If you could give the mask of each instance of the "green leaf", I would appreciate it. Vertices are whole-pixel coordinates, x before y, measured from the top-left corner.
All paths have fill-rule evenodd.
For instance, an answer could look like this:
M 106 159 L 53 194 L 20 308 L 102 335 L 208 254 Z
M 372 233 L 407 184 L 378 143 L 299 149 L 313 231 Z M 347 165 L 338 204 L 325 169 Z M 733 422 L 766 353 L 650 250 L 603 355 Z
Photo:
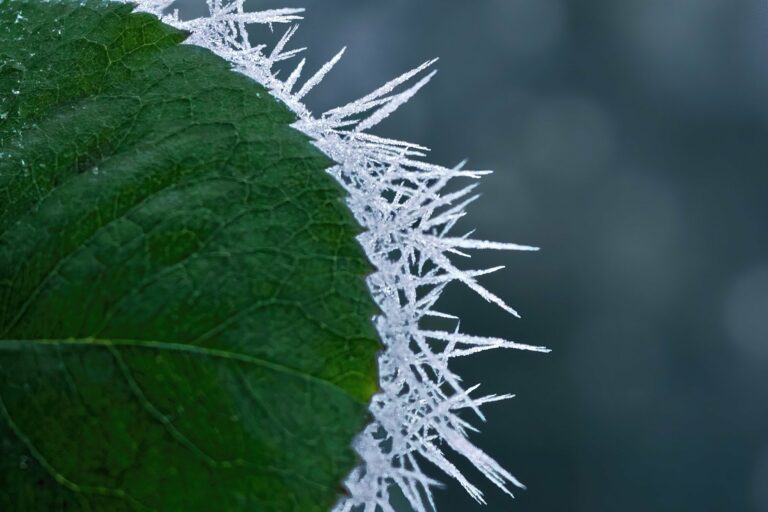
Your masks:
M 343 478 L 356 462 L 349 444 L 366 422 L 366 404 L 376 387 L 375 356 L 379 346 L 371 322 L 374 308 L 363 280 L 370 269 L 354 237 L 360 231 L 342 201 L 342 190 L 324 170 L 331 164 L 303 135 L 289 127 L 295 117 L 256 83 L 230 70 L 225 62 L 204 49 L 180 44 L 186 35 L 124 5 L 98 2 L 6 2 L 0 4 L 0 511 L 324 511 L 334 504 Z

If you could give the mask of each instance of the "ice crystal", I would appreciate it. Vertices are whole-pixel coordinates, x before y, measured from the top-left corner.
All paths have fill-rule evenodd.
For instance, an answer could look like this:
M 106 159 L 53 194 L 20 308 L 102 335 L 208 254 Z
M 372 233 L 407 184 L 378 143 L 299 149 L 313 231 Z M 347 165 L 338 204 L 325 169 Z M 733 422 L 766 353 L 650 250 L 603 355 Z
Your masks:
M 458 413 L 468 408 L 484 421 L 480 406 L 512 395 L 471 397 L 477 386 L 464 389 L 460 378 L 449 368 L 450 359 L 496 348 L 510 348 L 546 352 L 545 348 L 521 344 L 502 339 L 474 336 L 458 332 L 458 319 L 434 309 L 445 286 L 454 281 L 461 282 L 488 301 L 517 316 L 504 301 L 478 283 L 477 278 L 503 267 L 467 271 L 455 266 L 449 255 L 467 256 L 466 251 L 476 249 L 536 251 L 536 247 L 472 239 L 471 234 L 450 236 L 456 222 L 464 215 L 466 206 L 477 198 L 473 184 L 456 189 L 447 187 L 458 178 L 476 180 L 489 171 L 471 171 L 460 166 L 449 168 L 425 162 L 427 149 L 417 144 L 382 138 L 367 132 L 404 104 L 434 76 L 433 60 L 416 67 L 357 100 L 315 116 L 302 101 L 342 57 L 343 49 L 299 86 L 306 60 L 301 59 L 285 79 L 278 78 L 277 64 L 296 57 L 303 49 L 286 49 L 304 9 L 291 8 L 246 12 L 243 0 L 208 0 L 209 16 L 183 21 L 177 11 L 167 12 L 174 0 L 134 0 L 138 10 L 155 14 L 165 22 L 190 33 L 185 43 L 203 46 L 230 62 L 235 70 L 259 82 L 299 117 L 294 127 L 309 136 L 336 164 L 327 171 L 346 189 L 348 205 L 365 232 L 358 238 L 376 271 L 367 278 L 370 290 L 382 313 L 373 319 L 384 347 L 379 357 L 380 390 L 369 405 L 374 418 L 353 444 L 362 461 L 344 482 L 349 492 L 336 506 L 334 512 L 394 512 L 389 500 L 392 488 L 396 485 L 417 512 L 435 508 L 431 489 L 439 483 L 426 475 L 420 466 L 426 460 L 460 483 L 476 501 L 483 503 L 483 495 L 446 456 L 446 448 L 468 459 L 487 478 L 506 493 L 511 486 L 524 487 L 516 478 L 468 440 L 467 433 L 475 429 Z M 289 24 L 289 28 L 273 47 L 253 44 L 247 26 L 254 24 Z M 452 319 L 457 325 L 454 331 L 426 330 L 421 320 L 428 316 Z

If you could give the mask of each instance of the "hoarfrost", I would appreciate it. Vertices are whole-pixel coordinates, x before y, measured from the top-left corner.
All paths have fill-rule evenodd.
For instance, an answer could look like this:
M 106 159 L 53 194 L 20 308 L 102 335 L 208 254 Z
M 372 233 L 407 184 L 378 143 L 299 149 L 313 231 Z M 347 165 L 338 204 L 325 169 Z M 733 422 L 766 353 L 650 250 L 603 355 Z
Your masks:
M 425 474 L 420 465 L 426 460 L 460 483 L 477 502 L 484 503 L 482 492 L 465 477 L 446 455 L 447 448 L 469 460 L 486 478 L 511 496 L 510 486 L 524 487 L 516 478 L 468 440 L 468 432 L 476 429 L 458 414 L 467 408 L 484 422 L 480 405 L 509 398 L 513 395 L 471 397 L 477 386 L 465 389 L 460 378 L 449 367 L 450 359 L 496 348 L 509 348 L 544 352 L 548 349 L 495 338 L 472 336 L 459 332 L 458 318 L 435 310 L 435 305 L 446 285 L 454 281 L 462 282 L 486 300 L 517 316 L 512 308 L 476 280 L 503 267 L 467 271 L 454 265 L 448 255 L 467 256 L 467 249 L 536 251 L 536 247 L 472 239 L 470 235 L 457 236 L 448 235 L 476 197 L 473 183 L 454 192 L 446 187 L 457 179 L 476 180 L 489 172 L 468 170 L 461 164 L 451 169 L 425 162 L 427 148 L 411 143 L 383 138 L 367 133 L 416 94 L 435 75 L 433 59 L 392 80 L 362 98 L 316 116 L 301 101 L 319 83 L 341 58 L 344 48 L 298 87 L 306 62 L 302 58 L 284 80 L 277 77 L 276 64 L 295 58 L 303 49 L 286 49 L 298 26 L 290 24 L 300 19 L 304 9 L 291 8 L 246 12 L 243 0 L 208 0 L 209 16 L 183 21 L 177 11 L 167 12 L 174 0 L 132 0 L 138 10 L 154 14 L 168 24 L 191 33 L 185 42 L 207 48 L 231 63 L 234 69 L 262 84 L 299 117 L 294 127 L 309 136 L 318 147 L 337 163 L 327 171 L 346 189 L 349 208 L 366 231 L 358 238 L 376 271 L 366 281 L 382 313 L 373 319 L 384 347 L 379 357 L 380 389 L 370 404 L 373 420 L 353 443 L 363 462 L 344 481 L 349 493 L 336 505 L 334 512 L 395 512 L 390 503 L 390 491 L 396 485 L 416 512 L 435 510 L 432 489 L 440 484 Z M 274 47 L 252 44 L 247 27 L 252 24 L 289 24 L 288 28 Z M 423 317 L 451 318 L 458 324 L 453 332 L 423 329 Z

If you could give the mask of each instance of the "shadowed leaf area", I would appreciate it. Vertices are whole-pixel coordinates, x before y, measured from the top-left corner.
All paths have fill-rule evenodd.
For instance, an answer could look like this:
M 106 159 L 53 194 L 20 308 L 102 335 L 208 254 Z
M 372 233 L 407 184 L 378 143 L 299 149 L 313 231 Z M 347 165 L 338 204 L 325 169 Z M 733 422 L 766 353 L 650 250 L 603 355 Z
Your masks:
M 359 230 L 342 201 L 342 191 L 325 170 L 331 163 L 290 125 L 295 117 L 257 84 L 230 70 L 225 62 L 204 49 L 181 44 L 185 35 L 144 14 L 132 14 L 130 6 L 92 1 L 78 3 L 8 2 L 0 2 L 0 511 L 326 511 L 336 499 L 344 476 L 356 462 L 349 444 L 366 422 L 366 403 L 376 387 L 375 354 L 379 346 L 370 320 L 375 310 L 363 281 L 370 268 L 354 238 Z

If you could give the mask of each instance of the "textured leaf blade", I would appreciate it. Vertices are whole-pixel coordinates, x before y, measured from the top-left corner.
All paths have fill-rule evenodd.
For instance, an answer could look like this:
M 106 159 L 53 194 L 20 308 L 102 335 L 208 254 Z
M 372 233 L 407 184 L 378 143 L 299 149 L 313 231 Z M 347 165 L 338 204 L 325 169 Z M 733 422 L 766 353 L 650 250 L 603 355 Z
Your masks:
M 334 501 L 340 481 L 354 463 L 349 443 L 365 422 L 365 404 L 375 388 L 375 334 L 369 322 L 374 311 L 362 278 L 370 268 L 353 238 L 359 230 L 342 204 L 340 189 L 324 171 L 330 162 L 289 126 L 294 117 L 257 84 L 230 71 L 223 61 L 202 49 L 180 44 L 185 36 L 148 15 L 130 14 L 130 7 L 106 3 L 0 3 L 0 333 L 0 510 L 275 510 L 326 510 Z

